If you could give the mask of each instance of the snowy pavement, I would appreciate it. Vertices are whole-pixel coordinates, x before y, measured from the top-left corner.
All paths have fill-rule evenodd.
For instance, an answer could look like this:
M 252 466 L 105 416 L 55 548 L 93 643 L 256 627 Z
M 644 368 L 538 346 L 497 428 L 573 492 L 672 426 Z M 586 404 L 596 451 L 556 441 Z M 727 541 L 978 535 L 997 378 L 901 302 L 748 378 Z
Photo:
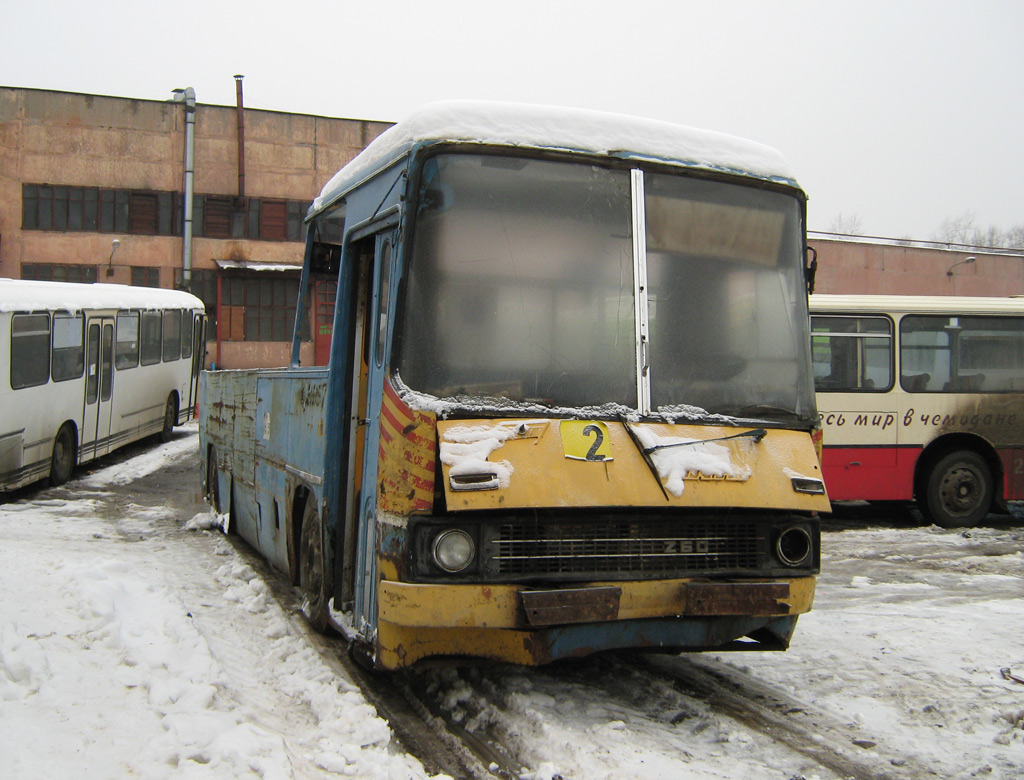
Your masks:
M 300 621 L 283 611 L 257 572 L 220 533 L 202 530 L 216 521 L 199 499 L 195 426 L 164 445 L 132 448 L 116 464 L 81 474 L 63 488 L 22 490 L 0 504 L 0 778 L 322 778 L 342 776 L 397 779 L 428 777 L 420 762 L 402 752 L 385 722 L 312 646 Z M 898 518 L 875 523 L 856 518 L 828 525 L 815 611 L 802 618 L 787 653 L 712 654 L 673 660 L 756 680 L 848 726 L 850 750 L 909 756 L 938 778 L 1014 780 L 1024 775 L 1024 531 L 1019 516 L 965 532 L 949 531 Z M 603 661 L 538 670 L 500 667 L 425 672 L 426 680 L 471 727 L 493 722 L 517 745 L 525 779 L 673 778 L 832 779 L 836 775 L 699 702 L 634 675 L 602 680 Z M 896 762 L 893 777 L 912 777 Z

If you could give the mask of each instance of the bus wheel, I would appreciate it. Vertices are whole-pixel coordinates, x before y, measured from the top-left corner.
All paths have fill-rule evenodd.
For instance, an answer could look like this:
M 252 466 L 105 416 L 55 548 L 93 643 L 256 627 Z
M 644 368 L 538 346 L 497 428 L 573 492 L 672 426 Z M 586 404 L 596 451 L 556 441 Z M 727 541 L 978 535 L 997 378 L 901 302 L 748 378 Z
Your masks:
M 165 409 L 163 427 L 160 434 L 160 441 L 165 442 L 170 441 L 173 431 L 173 429 L 177 422 L 178 414 L 178 408 L 175 394 L 173 393 L 168 397 Z
M 933 467 L 928 478 L 924 504 L 921 508 L 927 519 L 944 528 L 953 528 L 975 526 L 988 512 L 992 503 L 993 489 L 993 478 L 990 470 L 982 457 L 972 451 L 956 451 L 946 455 Z
M 219 478 L 216 460 L 216 450 L 211 446 L 208 456 L 206 479 L 206 495 L 212 507 L 216 513 L 222 514 L 222 510 L 219 493 Z
M 321 522 L 314 500 L 307 497 L 302 520 L 299 554 L 299 584 L 305 600 L 304 608 L 308 619 L 313 628 L 321 633 L 328 627 L 329 617 L 328 597 L 326 591 L 326 573 Z
M 49 481 L 52 486 L 64 485 L 70 478 L 75 464 L 75 444 L 73 431 L 69 424 L 64 424 L 55 437 L 52 454 Z

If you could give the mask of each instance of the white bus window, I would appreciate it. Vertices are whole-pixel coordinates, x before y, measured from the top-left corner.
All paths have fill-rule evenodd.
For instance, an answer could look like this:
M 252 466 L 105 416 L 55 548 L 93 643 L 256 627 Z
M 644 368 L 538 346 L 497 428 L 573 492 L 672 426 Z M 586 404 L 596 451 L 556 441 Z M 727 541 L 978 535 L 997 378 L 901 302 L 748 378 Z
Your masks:
M 839 391 L 888 391 L 892 386 L 892 321 L 884 317 L 842 316 L 812 316 L 812 356 L 815 386 L 818 392 Z
M 160 362 L 162 357 L 162 324 L 161 311 L 146 311 L 142 313 L 141 326 L 141 365 L 150 365 Z
M 194 314 L 188 311 L 183 313 L 181 320 L 181 358 L 186 359 L 191 357 L 193 349 L 192 339 Z
M 33 314 L 29 315 L 14 315 L 12 321 L 10 383 L 13 389 L 17 389 L 47 384 L 50 372 L 50 320 L 48 314 Z
M 162 353 L 164 363 L 179 359 L 181 355 L 181 332 L 182 312 L 178 310 L 163 311 L 163 348 Z
M 81 314 L 75 315 L 56 313 L 53 318 L 52 351 L 52 360 L 51 373 L 53 381 L 58 382 L 81 378 L 84 371 L 84 318 Z
M 115 346 L 115 365 L 118 370 L 134 368 L 139 364 L 139 312 L 119 312 L 117 316 Z

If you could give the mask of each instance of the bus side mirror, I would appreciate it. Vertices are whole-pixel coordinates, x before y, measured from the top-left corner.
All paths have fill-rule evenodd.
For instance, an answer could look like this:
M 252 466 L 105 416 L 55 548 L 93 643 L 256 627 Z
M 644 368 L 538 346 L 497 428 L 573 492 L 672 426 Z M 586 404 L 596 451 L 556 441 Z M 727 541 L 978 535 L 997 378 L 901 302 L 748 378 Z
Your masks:
M 809 254 L 811 259 L 805 267 L 805 280 L 808 294 L 813 294 L 814 290 L 816 273 L 818 265 L 816 249 L 807 245 L 806 249 Z

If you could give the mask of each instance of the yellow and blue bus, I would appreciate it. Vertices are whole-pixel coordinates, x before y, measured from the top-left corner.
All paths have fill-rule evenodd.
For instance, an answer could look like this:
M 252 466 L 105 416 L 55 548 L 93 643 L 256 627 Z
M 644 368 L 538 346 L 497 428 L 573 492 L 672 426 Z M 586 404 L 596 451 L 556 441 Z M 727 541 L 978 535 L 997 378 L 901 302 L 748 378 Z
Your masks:
M 785 649 L 800 614 L 810 610 L 820 562 L 818 513 L 829 509 L 814 439 L 819 432 L 810 357 L 804 195 L 777 152 L 756 143 L 670 124 L 581 110 L 458 101 L 427 106 L 383 134 L 329 181 L 310 209 L 297 319 L 333 301 L 332 317 L 315 316 L 330 343 L 318 365 L 300 366 L 298 326 L 291 367 L 202 374 L 200 434 L 205 492 L 234 529 L 302 589 L 313 626 L 343 628 L 365 661 L 392 670 L 429 658 L 464 656 L 533 665 L 613 649 Z

